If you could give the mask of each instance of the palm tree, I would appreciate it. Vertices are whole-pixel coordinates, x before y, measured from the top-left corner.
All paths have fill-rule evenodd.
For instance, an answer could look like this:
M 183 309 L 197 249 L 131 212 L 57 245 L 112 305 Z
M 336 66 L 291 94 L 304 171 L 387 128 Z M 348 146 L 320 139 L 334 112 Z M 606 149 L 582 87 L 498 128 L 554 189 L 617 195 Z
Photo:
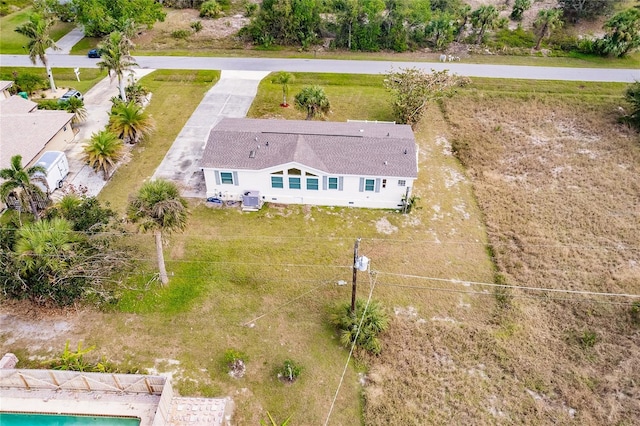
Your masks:
M 315 85 L 304 87 L 295 97 L 295 106 L 300 110 L 307 113 L 306 120 L 310 120 L 316 116 L 321 117 L 330 111 L 330 103 L 322 87 Z
M 471 16 L 472 23 L 474 28 L 478 29 L 478 33 L 477 37 L 476 44 L 481 44 L 484 34 L 487 29 L 493 28 L 499 15 L 499 11 L 492 5 L 482 5 L 472 13 Z
M 48 271 L 52 273 L 61 272 L 65 270 L 67 255 L 71 254 L 74 244 L 77 240 L 77 235 L 73 231 L 69 221 L 59 218 L 49 220 L 45 219 L 41 221 L 25 225 L 18 230 L 18 239 L 15 246 L 15 251 L 19 258 L 23 269 L 27 272 L 33 272 L 37 270 Z
M 155 122 L 151 116 L 139 105 L 132 101 L 128 103 L 117 103 L 112 109 L 110 116 L 110 122 L 109 129 L 125 142 L 136 143 L 143 137 L 152 133 L 155 128 Z
M 162 232 L 170 232 L 176 230 L 182 230 L 186 227 L 187 217 L 187 202 L 180 195 L 177 186 L 171 182 L 159 179 L 154 181 L 146 182 L 141 188 L 136 196 L 130 200 L 128 208 L 128 216 L 134 223 L 138 223 L 139 228 L 142 232 L 153 231 L 155 238 L 160 280 L 164 286 L 169 282 L 164 261 L 162 241 Z
M 34 13 L 29 16 L 29 21 L 15 29 L 15 31 L 29 38 L 28 47 L 30 60 L 35 65 L 38 58 L 45 67 L 49 80 L 51 90 L 55 92 L 56 88 L 51 68 L 47 59 L 46 50 L 51 47 L 55 50 L 60 50 L 50 36 L 51 19 L 43 16 L 37 13 Z
M 457 34 L 455 40 L 456 42 L 460 42 L 465 31 L 466 26 L 471 15 L 471 6 L 466 4 L 461 6 L 456 10 L 456 14 Z
M 293 82 L 296 78 L 292 74 L 284 71 L 280 71 L 275 77 L 272 82 L 276 84 L 281 84 L 282 86 L 283 101 L 281 105 L 283 107 L 288 107 L 287 99 L 289 84 Z
M 542 39 L 547 36 L 556 28 L 562 25 L 561 17 L 562 17 L 562 9 L 544 9 L 539 11 L 536 19 L 534 25 L 538 30 L 538 38 L 536 43 L 535 50 L 539 50 Z
M 37 165 L 25 169 L 22 165 L 22 155 L 16 155 L 11 158 L 10 167 L 5 169 L 0 170 L 0 178 L 6 180 L 0 186 L 0 197 L 6 204 L 10 196 L 17 196 L 24 207 L 29 206 L 36 220 L 39 220 L 37 201 L 45 199 L 47 195 L 33 182 L 37 181 L 42 182 L 46 187 L 46 180 L 41 176 L 46 175 L 46 169 L 42 166 Z
M 123 102 L 127 101 L 125 90 L 125 81 L 124 76 L 125 72 L 130 71 L 132 67 L 138 65 L 130 54 L 133 44 L 129 38 L 122 32 L 116 31 L 109 34 L 102 43 L 99 44 L 98 49 L 101 55 L 102 60 L 97 63 L 101 70 L 107 69 L 111 78 L 117 77 L 119 86 L 120 96 Z
M 115 134 L 107 130 L 103 130 L 92 135 L 90 140 L 84 147 L 84 151 L 85 161 L 97 172 L 103 170 L 104 180 L 108 180 L 111 170 L 115 167 L 116 163 L 124 157 L 124 146 L 122 140 Z
M 603 29 L 607 32 L 600 41 L 603 53 L 610 54 L 620 57 L 624 56 L 634 49 L 640 46 L 640 10 L 636 9 L 630 8 L 615 15 L 604 24 Z
M 74 116 L 72 119 L 72 124 L 77 124 L 86 120 L 87 116 L 87 111 L 82 100 L 75 97 L 72 97 L 64 102 L 64 107 L 67 112 L 74 114 Z

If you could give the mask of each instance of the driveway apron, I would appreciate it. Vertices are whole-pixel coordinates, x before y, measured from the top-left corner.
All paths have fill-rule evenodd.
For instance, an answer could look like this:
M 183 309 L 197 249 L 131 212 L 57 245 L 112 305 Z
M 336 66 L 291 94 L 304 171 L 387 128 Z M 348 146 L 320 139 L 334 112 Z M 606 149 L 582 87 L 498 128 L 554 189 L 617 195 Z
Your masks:
M 241 71 L 223 70 L 219 81 L 208 91 L 179 134 L 154 174 L 153 179 L 161 178 L 173 181 L 179 185 L 183 196 L 203 199 L 206 195 L 203 173 L 199 166 L 210 131 L 223 117 L 241 118 L 245 116 L 255 97 L 259 83 L 270 72 L 262 71 Z

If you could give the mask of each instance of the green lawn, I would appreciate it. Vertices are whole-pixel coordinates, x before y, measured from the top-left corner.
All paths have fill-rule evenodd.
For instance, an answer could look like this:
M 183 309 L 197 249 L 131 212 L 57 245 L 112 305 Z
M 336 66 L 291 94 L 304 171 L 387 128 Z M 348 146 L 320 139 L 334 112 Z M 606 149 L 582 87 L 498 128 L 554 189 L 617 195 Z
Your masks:
M 76 89 L 83 93 L 87 91 L 101 80 L 107 76 L 106 71 L 101 71 L 95 68 L 80 68 L 80 81 L 77 81 L 73 68 L 54 68 L 52 70 L 56 85 L 59 87 L 71 87 Z M 47 77 L 44 67 L 0 67 L 0 80 L 14 81 L 13 72 L 19 73 L 26 73 L 38 75 L 48 82 Z
M 14 29 L 28 21 L 29 14 L 31 13 L 31 8 L 27 8 L 6 16 L 0 18 L 0 54 L 27 54 L 26 46 L 28 42 L 28 38 L 16 32 Z M 56 41 L 74 28 L 74 24 L 57 21 L 51 29 L 51 37 Z

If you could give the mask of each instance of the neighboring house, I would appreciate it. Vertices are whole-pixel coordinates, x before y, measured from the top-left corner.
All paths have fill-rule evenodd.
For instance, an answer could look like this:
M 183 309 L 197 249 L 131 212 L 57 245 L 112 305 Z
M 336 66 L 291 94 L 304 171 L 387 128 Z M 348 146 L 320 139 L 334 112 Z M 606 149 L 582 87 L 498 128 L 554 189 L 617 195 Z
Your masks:
M 0 80 L 0 99 L 6 99 L 10 97 L 11 96 L 10 89 L 13 85 L 13 81 L 6 81 Z
M 415 139 L 410 126 L 404 125 L 358 122 L 335 122 L 223 118 L 211 131 L 200 165 L 204 173 L 207 196 L 227 200 L 239 200 L 258 197 L 263 202 L 398 209 L 402 207 L 404 197 L 410 196 L 414 181 L 417 177 L 417 155 Z
M 23 166 L 31 165 L 45 150 L 62 150 L 67 143 L 72 141 L 75 135 L 71 125 L 73 114 L 63 111 L 37 110 L 37 103 L 17 96 L 12 96 L 6 99 L 0 98 L 0 169 L 9 167 L 11 158 L 15 155 L 22 155 L 23 161 Z

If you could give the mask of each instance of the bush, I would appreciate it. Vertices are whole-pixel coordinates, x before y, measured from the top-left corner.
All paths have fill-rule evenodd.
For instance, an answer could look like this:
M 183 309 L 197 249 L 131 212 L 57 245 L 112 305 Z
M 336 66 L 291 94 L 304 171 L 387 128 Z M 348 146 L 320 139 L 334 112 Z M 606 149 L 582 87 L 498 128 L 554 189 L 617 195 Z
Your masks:
M 191 31 L 186 29 L 177 29 L 179 30 L 174 30 L 171 34 L 172 37 L 178 39 L 186 39 L 191 35 Z
M 291 383 L 295 381 L 300 375 L 302 371 L 302 367 L 293 361 L 288 359 L 287 358 L 282 365 L 277 368 L 276 373 L 277 378 L 283 381 Z
M 497 31 L 494 41 L 488 44 L 493 47 L 500 48 L 508 47 L 527 48 L 531 48 L 535 46 L 535 36 L 532 32 L 524 30 L 521 26 L 514 30 L 504 29 Z
M 59 103 L 57 99 L 45 99 L 41 100 L 37 100 L 37 108 L 41 110 L 65 110 L 66 106 L 64 102 L 60 102 Z
M 251 17 L 254 15 L 258 8 L 258 5 L 255 3 L 247 3 L 245 6 L 245 17 Z
M 637 302 L 632 303 L 630 310 L 631 321 L 636 325 L 640 325 L 640 301 L 635 301 Z
M 30 94 L 37 90 L 47 89 L 49 86 L 48 80 L 44 78 L 39 75 L 28 73 L 23 73 L 21 74 L 15 75 L 14 80 L 17 92 L 26 92 Z
M 200 10 L 200 17 L 207 18 L 218 18 L 222 12 L 222 8 L 218 2 L 214 0 L 207 0 L 201 5 Z
M 193 30 L 196 33 L 200 32 L 203 28 L 202 22 L 200 21 L 194 21 L 192 22 L 191 22 L 190 26 Z
M 341 344 L 347 347 L 351 346 L 355 341 L 356 347 L 363 350 L 377 355 L 381 353 L 382 349 L 382 345 L 377 336 L 388 328 L 390 319 L 381 304 L 375 301 L 371 301 L 369 305 L 363 320 L 362 317 L 364 312 L 365 304 L 362 300 L 357 300 L 356 305 L 355 313 L 351 313 L 351 307 L 350 303 L 344 304 L 336 307 L 330 317 L 330 321 L 338 329 Z M 359 334 L 358 329 L 362 319 L 362 325 Z

